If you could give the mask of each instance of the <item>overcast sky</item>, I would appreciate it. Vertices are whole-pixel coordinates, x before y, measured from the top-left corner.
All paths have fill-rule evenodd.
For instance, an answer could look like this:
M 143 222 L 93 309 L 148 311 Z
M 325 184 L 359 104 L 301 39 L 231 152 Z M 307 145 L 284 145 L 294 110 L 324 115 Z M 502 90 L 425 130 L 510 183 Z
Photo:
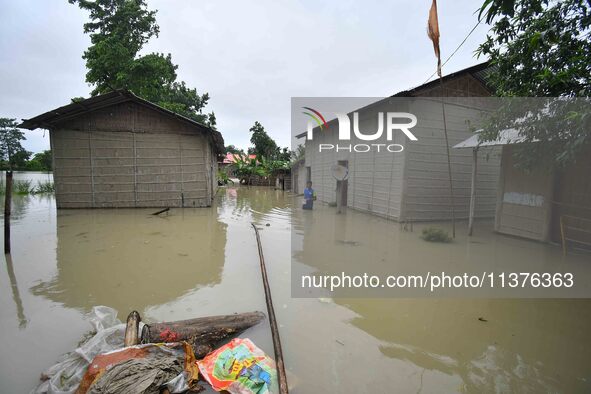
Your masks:
M 157 18 L 161 36 L 152 39 L 143 51 L 171 53 L 173 62 L 178 64 L 178 77 L 200 93 L 209 92 L 211 99 L 206 111 L 215 111 L 219 128 L 227 143 L 246 148 L 249 144 L 249 129 L 257 119 L 281 146 L 290 146 L 290 98 L 296 96 L 348 96 L 381 97 L 422 84 L 433 72 L 436 64 L 431 43 L 426 34 L 426 22 L 431 0 L 297 1 L 266 0 L 236 1 L 204 0 L 148 0 L 149 8 L 158 10 Z M 0 117 L 29 118 L 68 103 L 72 97 L 89 95 L 91 89 L 85 82 L 85 66 L 81 56 L 90 43 L 82 28 L 88 15 L 65 0 L 0 0 Z M 438 4 L 442 54 L 444 59 L 453 51 L 476 23 L 475 11 L 481 1 L 467 0 L 440 0 Z M 481 24 L 444 69 L 445 74 L 482 62 L 473 54 L 489 28 Z M 26 149 L 36 152 L 50 148 L 47 133 L 27 130 Z

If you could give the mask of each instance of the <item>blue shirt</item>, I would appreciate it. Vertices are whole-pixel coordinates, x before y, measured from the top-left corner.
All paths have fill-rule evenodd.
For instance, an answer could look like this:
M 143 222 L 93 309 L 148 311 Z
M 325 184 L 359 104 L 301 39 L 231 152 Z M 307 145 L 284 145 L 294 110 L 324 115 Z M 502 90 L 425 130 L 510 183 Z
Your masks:
M 314 190 L 311 188 L 305 188 L 304 191 L 304 198 L 307 200 L 312 200 L 313 198 Z

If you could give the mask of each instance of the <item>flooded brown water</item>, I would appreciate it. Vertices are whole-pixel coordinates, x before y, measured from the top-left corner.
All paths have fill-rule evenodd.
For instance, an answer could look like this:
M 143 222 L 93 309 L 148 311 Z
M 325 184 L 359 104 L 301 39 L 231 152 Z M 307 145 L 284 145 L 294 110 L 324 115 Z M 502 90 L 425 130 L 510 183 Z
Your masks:
M 259 224 L 290 382 L 294 393 L 442 393 L 533 392 L 591 393 L 591 300 L 435 299 L 311 299 L 291 298 L 291 234 L 303 244 L 315 227 L 332 236 L 312 247 L 317 262 L 339 253 L 364 255 L 366 246 L 371 244 L 372 258 L 395 253 L 416 258 L 435 253 L 453 256 L 466 265 L 477 256 L 489 264 L 510 264 L 512 259 L 529 259 L 543 265 L 562 261 L 559 248 L 492 234 L 485 223 L 470 246 L 461 231 L 455 243 L 444 250 L 430 250 L 414 233 L 403 232 L 396 223 L 353 211 L 335 220 L 332 208 L 320 205 L 312 212 L 301 212 L 299 197 L 267 188 L 227 188 L 219 190 L 213 209 L 173 209 L 167 214 L 152 217 L 153 210 L 56 210 L 53 197 L 33 196 L 15 197 L 13 220 L 13 253 L 0 278 L 0 322 L 3 334 L 0 362 L 0 393 L 28 392 L 36 385 L 39 373 L 64 353 L 74 348 L 89 327 L 83 316 L 96 304 L 116 307 L 122 320 L 134 308 L 148 321 L 168 321 L 207 315 L 260 310 L 266 312 L 255 239 L 250 222 Z M 267 321 L 243 333 L 269 354 L 273 354 Z M 309 255 L 294 253 L 294 264 L 312 265 Z M 390 241 L 382 246 L 377 240 L 386 233 Z

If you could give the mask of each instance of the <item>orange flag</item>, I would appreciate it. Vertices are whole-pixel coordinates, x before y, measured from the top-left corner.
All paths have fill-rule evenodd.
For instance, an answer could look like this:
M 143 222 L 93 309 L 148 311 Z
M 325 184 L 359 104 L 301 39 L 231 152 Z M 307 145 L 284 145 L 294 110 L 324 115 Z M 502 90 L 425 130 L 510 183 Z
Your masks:
M 429 12 L 428 25 L 427 27 L 428 31 L 428 37 L 432 40 L 435 54 L 438 60 L 437 65 L 437 73 L 440 78 L 442 76 L 441 69 L 441 63 L 439 41 L 440 35 L 439 28 L 437 10 L 437 5 L 436 0 L 433 0 L 431 8 Z

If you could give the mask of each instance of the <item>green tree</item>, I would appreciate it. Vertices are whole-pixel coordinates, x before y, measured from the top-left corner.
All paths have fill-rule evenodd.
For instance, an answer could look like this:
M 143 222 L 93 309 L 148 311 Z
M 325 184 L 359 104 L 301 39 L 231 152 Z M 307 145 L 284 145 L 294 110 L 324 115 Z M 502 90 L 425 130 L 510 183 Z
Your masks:
M 253 145 L 253 149 L 248 152 L 255 154 L 259 157 L 263 157 L 270 158 L 275 156 L 277 152 L 278 147 L 276 143 L 267 133 L 261 123 L 255 121 L 254 125 L 250 129 L 251 136 L 250 141 Z
M 156 21 L 156 11 L 147 10 L 146 0 L 67 0 L 72 4 L 77 4 L 80 8 L 89 12 L 90 21 L 84 24 L 84 32 L 90 35 L 91 45 L 83 54 L 87 68 L 86 81 L 93 86 L 92 96 L 108 92 L 115 89 L 128 89 L 143 98 L 182 115 L 212 127 L 216 126 L 215 115 L 203 113 L 203 109 L 207 104 L 210 96 L 206 93 L 200 96 L 195 89 L 187 87 L 185 83 L 177 80 L 177 65 L 173 64 L 170 54 L 152 53 L 144 55 L 137 55 L 143 47 L 152 37 L 159 36 L 159 27 Z
M 11 168 L 15 170 L 27 170 L 27 165 L 32 154 L 33 153 L 24 149 L 23 149 L 18 151 L 17 151 L 12 155 L 11 162 L 12 167 Z
M 232 164 L 233 172 L 239 179 L 241 184 L 251 185 L 252 176 L 265 176 L 265 170 L 261 166 L 257 158 L 250 158 L 241 155 L 236 157 L 234 163 Z
M 237 148 L 232 144 L 225 147 L 225 152 L 227 153 L 240 154 L 244 154 L 243 150 Z
M 300 160 L 305 158 L 305 144 L 301 144 L 297 146 L 296 150 L 291 152 L 291 161 L 295 163 L 296 162 Z
M 518 127 L 527 142 L 540 142 L 516 147 L 518 162 L 527 168 L 544 163 L 561 166 L 569 164 L 591 141 L 590 114 L 582 99 L 573 98 L 591 96 L 591 2 L 582 0 L 486 0 L 480 9 L 480 16 L 492 26 L 490 33 L 477 50 L 477 54 L 487 56 L 492 66 L 489 81 L 496 90 L 497 95 L 503 97 L 560 97 L 562 100 L 538 100 L 538 110 L 532 112 L 523 105 L 520 112 L 517 105 L 506 105 L 503 109 L 504 115 L 496 118 L 488 129 L 481 137 L 486 140 L 495 140 L 503 127 Z
M 39 153 L 34 154 L 33 158 L 26 164 L 26 169 L 33 171 L 52 171 L 52 154 L 51 150 L 46 150 Z
M 53 168 L 53 162 L 52 151 L 50 150 L 44 150 L 43 152 L 35 154 L 33 159 L 37 159 L 42 165 L 44 170 L 47 171 L 51 171 Z
M 15 119 L 5 118 L 0 118 L 0 158 L 2 162 L 3 169 L 20 169 L 24 167 L 31 153 L 27 151 L 22 147 L 21 142 L 27 139 L 21 131 L 17 127 L 18 124 Z
M 292 152 L 286 147 L 282 148 L 277 148 L 277 151 L 275 157 L 276 160 L 288 162 L 291 158 L 292 154 Z

